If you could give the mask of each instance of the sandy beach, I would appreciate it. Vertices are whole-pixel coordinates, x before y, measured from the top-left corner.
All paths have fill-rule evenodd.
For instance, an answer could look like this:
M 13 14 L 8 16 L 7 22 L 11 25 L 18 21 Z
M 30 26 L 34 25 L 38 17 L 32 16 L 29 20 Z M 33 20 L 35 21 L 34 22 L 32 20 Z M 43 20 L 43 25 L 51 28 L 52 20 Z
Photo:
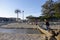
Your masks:
M 12 33 L 0 33 L 0 40 L 45 40 L 45 36 L 42 34 L 24 34 Z
M 34 32 L 33 34 L 27 34 L 25 33 L 25 34 L 22 33 L 21 35 L 20 33 L 13 33 L 13 30 L 12 33 L 9 32 L 8 34 L 7 32 L 0 32 L 0 40 L 45 40 L 45 37 L 46 35 L 45 34 L 41 34 L 41 33 L 40 34 L 37 33 L 36 35 Z M 38 25 L 25 24 L 25 23 L 9 23 L 10 24 L 2 25 L 2 26 L 0 26 L 0 28 L 2 28 L 2 29 L 24 29 L 27 28 L 27 29 L 30 28 L 31 29 L 32 28 L 32 29 L 36 29 L 38 27 Z M 60 34 L 56 37 L 57 38 L 57 40 L 60 40 Z M 53 29 L 54 28 L 54 29 L 57 28 L 58 28 L 53 26 L 53 27 L 51 27 Z M 25 30 L 24 32 L 26 32 Z M 59 26 L 58 26 L 59 27 Z M 29 32 L 29 31 L 28 32 Z M 31 32 L 31 31 L 30 31 Z M 33 32 L 33 31 L 32 32 Z

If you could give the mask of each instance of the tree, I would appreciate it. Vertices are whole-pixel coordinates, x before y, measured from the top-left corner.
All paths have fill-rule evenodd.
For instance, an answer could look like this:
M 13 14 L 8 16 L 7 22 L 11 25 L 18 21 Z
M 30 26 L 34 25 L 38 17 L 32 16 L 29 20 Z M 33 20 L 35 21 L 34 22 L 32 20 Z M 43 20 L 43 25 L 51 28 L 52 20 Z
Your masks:
M 40 18 L 39 17 L 35 17 L 31 15 L 26 17 L 30 22 L 33 22 L 40 21 Z
M 16 8 L 15 12 L 17 15 L 17 20 L 18 22 L 19 14 L 20 12 L 21 14 L 21 11 L 17 9 Z
M 56 19 L 57 21 L 58 18 L 57 17 L 59 16 L 57 12 L 59 10 L 57 5 L 56 2 L 55 2 L 52 0 L 47 0 L 49 1 L 46 1 L 45 5 L 44 3 L 42 7 L 43 9 L 42 8 L 43 12 L 42 10 L 44 17 L 45 18 L 49 20 L 54 21 Z
M 46 1 L 46 2 L 42 7 L 43 15 L 49 17 L 54 15 L 54 1 L 50 0 Z
M 42 5 L 42 11 L 43 13 L 41 14 L 45 16 L 42 18 L 46 18 L 54 21 L 56 18 L 56 20 L 60 19 L 60 1 L 58 1 L 54 2 L 53 0 L 50 0 L 46 1 L 46 3 Z
M 57 18 L 60 18 L 60 3 L 55 3 L 54 5 L 55 15 Z
M 24 11 L 22 11 L 23 15 L 23 21 L 24 19 Z

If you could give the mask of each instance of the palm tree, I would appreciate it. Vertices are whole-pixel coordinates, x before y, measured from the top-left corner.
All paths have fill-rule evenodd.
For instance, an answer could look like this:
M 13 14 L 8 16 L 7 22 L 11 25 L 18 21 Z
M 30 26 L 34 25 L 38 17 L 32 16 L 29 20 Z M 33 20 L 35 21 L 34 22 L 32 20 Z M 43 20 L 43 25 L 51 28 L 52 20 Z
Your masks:
M 22 11 L 23 15 L 23 21 L 24 19 L 24 11 Z
M 19 14 L 20 12 L 21 14 L 21 11 L 17 9 L 16 8 L 15 12 L 17 15 L 17 19 L 16 19 L 18 22 Z

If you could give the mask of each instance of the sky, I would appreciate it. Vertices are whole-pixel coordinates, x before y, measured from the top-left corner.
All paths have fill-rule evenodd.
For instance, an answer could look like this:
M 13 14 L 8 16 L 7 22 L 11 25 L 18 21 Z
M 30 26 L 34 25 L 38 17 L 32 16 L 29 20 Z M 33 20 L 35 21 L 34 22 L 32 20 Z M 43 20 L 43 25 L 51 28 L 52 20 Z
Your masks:
M 10 18 L 11 17 L 16 18 L 17 16 L 15 12 L 16 9 L 18 9 L 22 11 L 24 11 L 24 18 L 25 18 L 30 15 L 37 16 L 35 17 L 41 16 L 42 12 L 41 13 L 42 7 L 41 6 L 47 1 L 45 0 L 0 0 L 0 17 L 5 17 Z M 19 18 L 23 19 L 23 13 L 19 13 Z

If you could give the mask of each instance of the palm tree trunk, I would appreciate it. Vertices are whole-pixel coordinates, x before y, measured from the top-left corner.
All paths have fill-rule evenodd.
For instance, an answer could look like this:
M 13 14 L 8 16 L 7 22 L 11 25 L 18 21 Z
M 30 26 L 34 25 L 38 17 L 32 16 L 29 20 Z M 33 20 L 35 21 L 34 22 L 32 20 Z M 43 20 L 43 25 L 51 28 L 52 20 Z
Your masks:
M 24 11 L 23 13 L 23 21 L 24 19 Z
M 19 16 L 17 12 L 17 14 L 17 20 L 18 22 L 18 18 Z

